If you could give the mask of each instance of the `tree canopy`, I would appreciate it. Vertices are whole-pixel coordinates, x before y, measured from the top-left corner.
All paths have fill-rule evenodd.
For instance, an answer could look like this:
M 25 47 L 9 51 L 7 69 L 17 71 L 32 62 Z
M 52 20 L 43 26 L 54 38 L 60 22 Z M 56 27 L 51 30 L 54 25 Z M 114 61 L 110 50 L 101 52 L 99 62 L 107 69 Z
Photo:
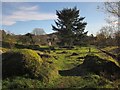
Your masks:
M 75 42 L 80 41 L 80 40 L 83 36 L 87 34 L 88 33 L 83 30 L 85 30 L 85 26 L 88 24 L 85 22 L 83 22 L 83 21 L 85 17 L 80 17 L 79 12 L 81 11 L 77 10 L 77 8 L 75 7 L 73 8 L 64 8 L 64 9 L 60 11 L 56 11 L 56 16 L 57 14 L 58 18 L 55 22 L 56 26 L 54 26 L 52 25 L 53 30 L 58 32 L 58 37 L 62 43 L 62 45 L 69 46 L 71 47 Z

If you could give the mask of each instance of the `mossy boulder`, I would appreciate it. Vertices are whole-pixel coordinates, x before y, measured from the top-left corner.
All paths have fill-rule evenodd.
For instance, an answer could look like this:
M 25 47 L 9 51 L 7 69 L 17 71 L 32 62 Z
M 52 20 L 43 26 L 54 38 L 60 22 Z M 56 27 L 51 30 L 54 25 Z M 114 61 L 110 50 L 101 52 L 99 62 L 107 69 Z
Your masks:
M 44 53 L 40 52 L 37 51 L 38 55 L 42 58 L 43 62 L 40 68 L 41 68 L 40 72 L 40 76 L 41 75 L 43 80 L 48 82 L 52 79 L 56 78 L 58 75 L 58 69 L 54 62 L 55 58 L 49 54 Z
M 3 61 L 2 59 L 3 66 L 2 71 L 3 71 L 2 75 L 3 73 L 3 79 L 8 77 L 15 76 L 22 76 L 27 75 L 28 78 L 36 78 L 40 80 L 47 81 L 51 80 L 49 79 L 54 79 L 57 75 L 58 77 L 58 72 L 57 68 L 53 62 L 52 63 L 47 61 L 48 60 L 43 60 L 40 55 L 36 54 L 39 53 L 35 51 L 30 49 L 18 49 L 16 50 L 11 50 L 5 53 L 3 53 Z
M 87 55 L 84 60 L 83 65 L 83 66 L 88 68 L 88 69 L 92 71 L 97 72 L 101 69 L 101 65 L 102 67 L 105 62 L 105 60 L 103 60 L 97 56 L 93 55 Z
M 39 73 L 40 71 L 40 67 L 42 63 L 43 62 L 41 58 L 35 51 L 27 49 L 18 49 L 16 50 L 12 50 L 7 52 L 3 54 L 3 58 L 2 62 L 3 68 L 2 67 L 3 71 L 2 69 L 3 73 L 3 79 L 4 77 L 13 76 L 22 75 L 27 74 L 31 76 L 32 77 L 40 77 Z
M 40 75 L 42 76 L 42 80 L 46 82 L 47 81 L 48 82 L 55 79 L 58 75 L 58 70 L 55 64 L 53 63 L 50 64 L 49 62 L 43 62 L 41 66 Z
M 100 58 L 100 57 L 93 55 L 87 55 L 85 58 L 85 59 L 82 65 L 83 65 L 83 67 L 90 71 L 99 75 L 101 75 L 111 80 L 120 78 L 120 67 L 119 67 L 113 62 L 106 60 Z

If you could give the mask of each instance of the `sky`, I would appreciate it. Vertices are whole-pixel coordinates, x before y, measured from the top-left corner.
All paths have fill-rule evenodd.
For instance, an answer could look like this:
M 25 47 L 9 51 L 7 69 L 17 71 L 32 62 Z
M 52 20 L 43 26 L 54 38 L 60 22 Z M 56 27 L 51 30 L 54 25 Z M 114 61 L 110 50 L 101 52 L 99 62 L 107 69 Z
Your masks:
M 101 27 L 105 25 L 106 23 L 105 19 L 106 17 L 105 13 L 104 13 L 97 9 L 97 6 L 103 6 L 103 2 L 2 2 L 2 29 L 9 31 L 15 34 L 25 34 L 32 31 L 35 28 L 43 28 L 44 30 L 47 34 L 52 33 L 54 32 L 51 25 L 55 25 L 54 19 L 55 21 L 57 18 L 56 14 L 56 10 L 62 10 L 64 8 L 72 8 L 76 6 L 80 11 L 80 17 L 85 17 L 84 21 L 87 22 L 87 27 L 86 25 L 85 31 L 88 31 L 88 34 L 95 34 L 99 31 Z
M 119 0 L 0 0 L 3 2 L 103 2 L 107 1 L 108 3 L 108 1 L 111 2 L 119 2 Z

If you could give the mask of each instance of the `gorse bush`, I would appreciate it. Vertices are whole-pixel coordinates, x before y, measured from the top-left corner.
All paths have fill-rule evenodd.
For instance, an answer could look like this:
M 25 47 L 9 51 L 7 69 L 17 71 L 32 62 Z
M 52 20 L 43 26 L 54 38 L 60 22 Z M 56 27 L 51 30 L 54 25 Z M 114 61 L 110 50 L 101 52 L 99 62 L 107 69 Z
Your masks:
M 13 76 L 20 75 L 28 74 L 33 77 L 39 77 L 39 73 L 40 67 L 42 63 L 43 62 L 41 58 L 35 51 L 27 49 L 19 49 L 21 50 L 17 49 L 19 50 L 12 50 L 7 52 L 3 54 L 3 63 L 2 61 L 3 65 L 3 77 Z

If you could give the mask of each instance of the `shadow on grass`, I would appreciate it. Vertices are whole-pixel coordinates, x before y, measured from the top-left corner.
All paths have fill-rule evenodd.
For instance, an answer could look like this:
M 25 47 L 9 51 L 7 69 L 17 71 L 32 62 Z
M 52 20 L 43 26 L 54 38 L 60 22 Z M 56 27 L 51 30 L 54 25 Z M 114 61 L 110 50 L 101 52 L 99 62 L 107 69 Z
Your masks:
M 80 65 L 79 65 L 71 69 L 67 70 L 59 70 L 59 74 L 62 76 L 82 76 L 87 75 L 88 72 L 87 71 L 85 68 L 84 69 L 82 64 Z

